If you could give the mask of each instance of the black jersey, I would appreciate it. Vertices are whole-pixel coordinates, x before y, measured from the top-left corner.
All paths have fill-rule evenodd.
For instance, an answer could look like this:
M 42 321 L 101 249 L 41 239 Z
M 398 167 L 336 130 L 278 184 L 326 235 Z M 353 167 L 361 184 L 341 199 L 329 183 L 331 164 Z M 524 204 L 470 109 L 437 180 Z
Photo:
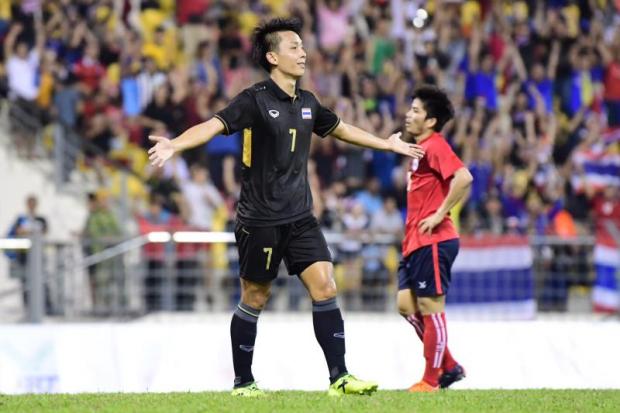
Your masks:
M 268 79 L 242 91 L 227 107 L 214 115 L 225 124 L 226 135 L 243 130 L 243 137 L 241 191 L 237 214 L 243 224 L 257 226 L 268 226 L 288 223 L 311 215 L 312 205 L 312 198 L 307 175 L 307 166 L 311 137 L 313 132 L 322 137 L 326 136 L 336 128 L 340 121 L 337 115 L 321 105 L 312 93 L 296 88 L 294 97 L 290 97 L 273 80 Z

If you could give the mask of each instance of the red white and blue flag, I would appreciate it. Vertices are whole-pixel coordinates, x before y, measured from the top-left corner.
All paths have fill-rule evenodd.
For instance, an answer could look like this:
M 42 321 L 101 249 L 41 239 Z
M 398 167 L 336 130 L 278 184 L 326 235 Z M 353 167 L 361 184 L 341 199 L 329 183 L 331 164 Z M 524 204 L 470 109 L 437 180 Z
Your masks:
M 489 236 L 484 238 L 461 237 L 459 253 L 453 265 L 450 289 L 446 297 L 451 313 L 474 314 L 476 318 L 483 317 L 499 319 L 532 319 L 537 311 L 534 293 L 533 266 L 533 253 L 527 237 L 517 236 Z

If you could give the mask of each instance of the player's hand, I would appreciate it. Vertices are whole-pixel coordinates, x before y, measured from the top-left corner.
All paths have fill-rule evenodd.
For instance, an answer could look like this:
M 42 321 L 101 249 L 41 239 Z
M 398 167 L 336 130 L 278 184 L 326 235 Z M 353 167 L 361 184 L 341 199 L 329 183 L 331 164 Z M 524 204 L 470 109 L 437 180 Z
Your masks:
M 160 136 L 154 136 L 152 135 L 148 137 L 152 141 L 156 142 L 156 144 L 148 150 L 149 158 L 151 165 L 159 167 L 163 166 L 166 161 L 171 158 L 174 153 L 174 148 L 170 140 L 170 139 Z
M 399 133 L 392 134 L 388 139 L 392 151 L 403 155 L 412 157 L 417 159 L 421 159 L 424 155 L 424 149 L 419 145 L 406 142 L 400 139 L 402 132 L 397 132 Z
M 418 225 L 419 233 L 423 235 L 431 235 L 434 228 L 442 222 L 445 217 L 440 214 L 436 213 L 422 220 Z

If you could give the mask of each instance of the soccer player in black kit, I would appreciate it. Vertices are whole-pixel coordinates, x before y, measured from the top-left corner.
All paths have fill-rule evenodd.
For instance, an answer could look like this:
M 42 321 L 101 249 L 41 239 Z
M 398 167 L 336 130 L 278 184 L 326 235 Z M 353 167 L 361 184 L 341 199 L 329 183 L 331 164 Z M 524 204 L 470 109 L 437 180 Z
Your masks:
M 148 152 L 151 164 L 161 167 L 174 153 L 206 143 L 214 136 L 243 130 L 241 189 L 235 232 L 240 262 L 241 300 L 233 315 L 230 329 L 235 379 L 232 394 L 251 397 L 263 396 L 264 392 L 257 387 L 251 369 L 258 318 L 269 297 L 271 283 L 276 277 L 282 258 L 290 274 L 299 276 L 309 293 L 313 304 L 313 322 L 315 334 L 326 358 L 330 380 L 329 395 L 356 394 L 370 394 L 377 390 L 377 383 L 361 380 L 348 373 L 345 362 L 344 324 L 337 302 L 331 255 L 317 221 L 312 214 L 312 199 L 307 176 L 307 164 L 312 133 L 324 138 L 328 135 L 359 146 L 390 151 L 418 158 L 423 157 L 423 150 L 418 146 L 401 141 L 399 133 L 383 139 L 341 121 L 336 114 L 322 106 L 312 93 L 298 88 L 298 81 L 305 71 L 306 54 L 299 35 L 301 28 L 299 21 L 292 19 L 273 19 L 256 28 L 253 37 L 253 57 L 269 74 L 269 78 L 242 91 L 230 104 L 207 121 L 190 128 L 173 140 L 156 136 L 149 137 L 156 143 Z

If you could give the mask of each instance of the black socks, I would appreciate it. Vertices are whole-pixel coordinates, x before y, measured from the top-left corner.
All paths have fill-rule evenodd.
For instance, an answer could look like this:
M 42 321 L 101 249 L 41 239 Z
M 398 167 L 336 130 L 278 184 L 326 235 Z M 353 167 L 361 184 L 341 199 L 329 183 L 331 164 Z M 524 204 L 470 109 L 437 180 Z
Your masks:
M 230 328 L 233 360 L 235 375 L 234 387 L 240 387 L 246 385 L 254 381 L 251 369 L 252 362 L 257 329 L 257 321 L 261 311 L 240 302 L 233 315 Z
M 335 297 L 326 300 L 317 302 L 313 302 L 313 322 L 315 335 L 324 353 L 329 370 L 331 384 L 347 372 L 345 361 L 345 344 L 344 325 L 340 310 Z

